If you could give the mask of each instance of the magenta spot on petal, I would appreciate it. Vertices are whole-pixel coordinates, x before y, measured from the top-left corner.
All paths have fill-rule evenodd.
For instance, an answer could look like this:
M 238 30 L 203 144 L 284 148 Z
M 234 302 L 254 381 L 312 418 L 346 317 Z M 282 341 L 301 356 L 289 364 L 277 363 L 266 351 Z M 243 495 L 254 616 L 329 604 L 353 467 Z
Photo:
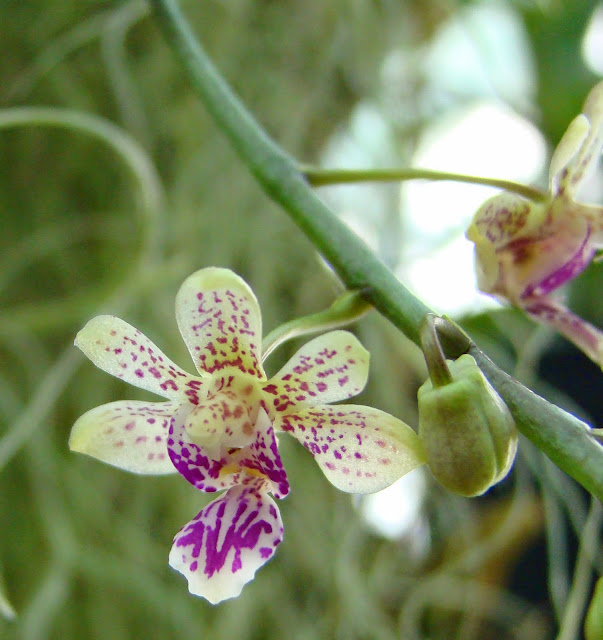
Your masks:
M 144 377 L 144 374 L 142 370 L 140 369 L 136 369 L 135 372 L 136 376 L 138 376 L 140 378 Z
M 325 465 L 329 470 L 334 471 L 336 468 L 334 464 L 330 462 L 325 462 Z
M 198 562 L 196 560 L 192 562 L 190 566 L 190 570 L 191 572 L 195 572 L 197 570 L 198 566 Z
M 130 431 L 134 429 L 135 425 L 135 422 L 133 421 L 128 423 L 127 422 L 124 427 L 126 431 Z
M 276 395 L 277 391 L 277 386 L 274 384 L 270 384 L 263 387 L 264 391 L 273 395 Z
M 272 555 L 273 551 L 271 548 L 263 547 L 259 549 L 260 554 L 263 559 L 267 559 L 268 558 Z

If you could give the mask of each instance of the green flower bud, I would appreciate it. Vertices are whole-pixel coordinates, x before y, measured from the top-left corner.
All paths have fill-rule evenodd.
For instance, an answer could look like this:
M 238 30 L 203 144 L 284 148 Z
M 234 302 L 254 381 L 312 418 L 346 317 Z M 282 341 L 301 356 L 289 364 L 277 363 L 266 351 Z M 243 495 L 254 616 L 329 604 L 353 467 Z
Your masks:
M 486 379 L 472 356 L 464 354 L 455 361 L 447 363 L 450 371 L 450 380 L 434 384 L 430 379 L 421 386 L 418 392 L 419 422 L 419 436 L 425 448 L 428 464 L 433 474 L 440 483 L 454 493 L 468 497 L 480 495 L 505 477 L 513 463 L 517 446 L 517 434 L 514 421 L 506 405 Z

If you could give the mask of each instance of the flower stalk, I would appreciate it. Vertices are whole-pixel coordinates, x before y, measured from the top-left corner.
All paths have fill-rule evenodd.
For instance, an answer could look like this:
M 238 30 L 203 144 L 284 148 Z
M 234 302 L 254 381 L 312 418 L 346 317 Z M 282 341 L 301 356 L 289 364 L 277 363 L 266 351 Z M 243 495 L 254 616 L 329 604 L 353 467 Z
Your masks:
M 428 371 L 432 386 L 436 389 L 451 384 L 453 380 L 444 354 L 437 333 L 435 321 L 436 317 L 434 314 L 428 314 L 421 328 L 421 344 Z
M 301 166 L 300 170 L 311 185 L 317 187 L 341 184 L 350 184 L 368 182 L 400 182 L 412 180 L 447 181 L 494 187 L 520 195 L 532 201 L 539 202 L 546 200 L 548 194 L 537 188 L 512 181 L 429 169 L 409 167 L 394 168 L 358 169 L 332 169 L 308 166 Z

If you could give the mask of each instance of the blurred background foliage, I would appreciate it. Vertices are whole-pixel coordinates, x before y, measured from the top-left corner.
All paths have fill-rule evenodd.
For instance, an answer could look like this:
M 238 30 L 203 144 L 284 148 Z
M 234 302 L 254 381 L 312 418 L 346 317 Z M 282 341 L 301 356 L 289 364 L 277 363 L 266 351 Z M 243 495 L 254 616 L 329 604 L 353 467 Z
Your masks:
M 236 600 L 214 607 L 188 594 L 184 580 L 166 565 L 172 535 L 208 501 L 178 477 L 139 478 L 67 451 L 67 439 L 74 420 L 90 407 L 117 399 L 145 397 L 92 367 L 71 345 L 75 334 L 96 312 L 115 313 L 141 329 L 185 368 L 191 369 L 173 318 L 173 299 L 182 279 L 207 264 L 231 267 L 252 285 L 262 306 L 266 331 L 293 317 L 325 308 L 340 289 L 309 243 L 259 190 L 203 110 L 174 61 L 143 1 L 5 0 L 0 8 L 0 158 L 0 585 L 1 639 L 260 638 L 552 639 L 567 600 L 577 539 L 586 519 L 587 500 L 578 488 L 525 442 L 512 476 L 482 499 L 462 500 L 445 493 L 422 470 L 379 506 L 335 492 L 302 449 L 283 436 L 281 445 L 294 492 L 281 506 L 287 535 L 276 556 Z M 537 127 L 550 152 L 600 73 L 585 61 L 585 39 L 598 3 L 584 0 L 523 0 L 488 2 L 449 0 L 217 0 L 205 2 L 182 1 L 188 17 L 223 73 L 276 140 L 301 161 L 347 165 L 409 164 L 433 122 L 485 99 L 497 101 Z M 456 314 L 497 362 L 542 393 L 601 426 L 601 377 L 577 352 L 510 309 L 472 307 Z M 359 401 L 382 408 L 416 426 L 416 391 L 425 376 L 419 352 L 374 312 L 353 327 L 372 354 L 372 379 Z M 362 210 L 348 212 L 343 186 L 324 194 L 371 241 L 391 267 L 405 273 L 408 247 L 423 240 L 405 235 L 410 219 L 397 185 L 354 187 Z M 26 106 L 67 108 L 114 123 L 109 143 L 99 138 L 96 119 L 79 124 L 71 111 L 49 127 L 39 123 L 9 125 L 5 110 Z M 569 292 L 573 307 L 600 327 L 603 321 L 600 297 L 603 268 L 594 264 Z M 453 24 L 460 24 L 484 68 L 476 75 L 453 47 L 438 57 L 432 52 Z M 493 51 L 487 29 L 503 32 L 502 14 L 516 36 Z M 275 372 L 296 344 L 271 355 L 267 369 Z M 386 533 L 382 522 L 407 513 L 402 525 Z M 484 140 L 478 161 L 499 153 Z M 544 185 L 547 164 L 542 164 L 531 179 Z M 451 223 L 457 236 L 472 209 Z M 354 129 L 369 110 L 371 125 Z M 489 23 L 473 18 L 493 10 Z M 449 171 L 465 170 L 448 158 Z M 423 209 L 419 215 L 428 220 L 435 210 Z M 131 158 L 142 158 L 137 174 Z

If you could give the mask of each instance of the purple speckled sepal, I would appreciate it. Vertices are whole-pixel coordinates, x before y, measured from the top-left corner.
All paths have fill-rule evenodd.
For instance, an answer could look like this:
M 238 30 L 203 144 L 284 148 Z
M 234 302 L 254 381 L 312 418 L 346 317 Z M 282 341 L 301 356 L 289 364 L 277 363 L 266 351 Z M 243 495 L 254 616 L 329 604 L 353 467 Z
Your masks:
M 261 314 L 257 300 L 247 284 L 230 270 L 210 267 L 199 271 L 188 277 L 179 290 L 176 300 L 176 317 L 181 333 L 199 373 L 215 373 L 235 370 L 260 379 L 266 379 L 260 360 L 261 336 Z
M 202 383 L 198 377 L 192 376 L 173 363 L 154 343 L 137 329 L 117 317 L 108 315 L 100 315 L 90 320 L 76 336 L 75 344 L 97 366 L 112 375 L 140 388 L 148 390 L 158 395 L 176 401 L 183 401 L 192 389 L 198 389 Z
M 253 579 L 256 571 L 271 558 L 283 537 L 283 526 L 278 508 L 268 493 L 270 486 L 261 479 L 248 477 L 248 483 L 231 488 L 207 506 L 175 536 L 169 559 L 170 565 L 187 578 L 190 593 L 203 597 L 213 603 L 238 596 L 246 583 Z
M 357 405 L 339 405 L 308 408 L 296 414 L 280 416 L 276 426 L 289 433 L 301 442 L 313 456 L 329 481 L 340 490 L 355 493 L 372 493 L 385 488 L 407 473 L 425 462 L 424 455 L 417 435 L 409 426 L 392 416 L 376 409 Z

